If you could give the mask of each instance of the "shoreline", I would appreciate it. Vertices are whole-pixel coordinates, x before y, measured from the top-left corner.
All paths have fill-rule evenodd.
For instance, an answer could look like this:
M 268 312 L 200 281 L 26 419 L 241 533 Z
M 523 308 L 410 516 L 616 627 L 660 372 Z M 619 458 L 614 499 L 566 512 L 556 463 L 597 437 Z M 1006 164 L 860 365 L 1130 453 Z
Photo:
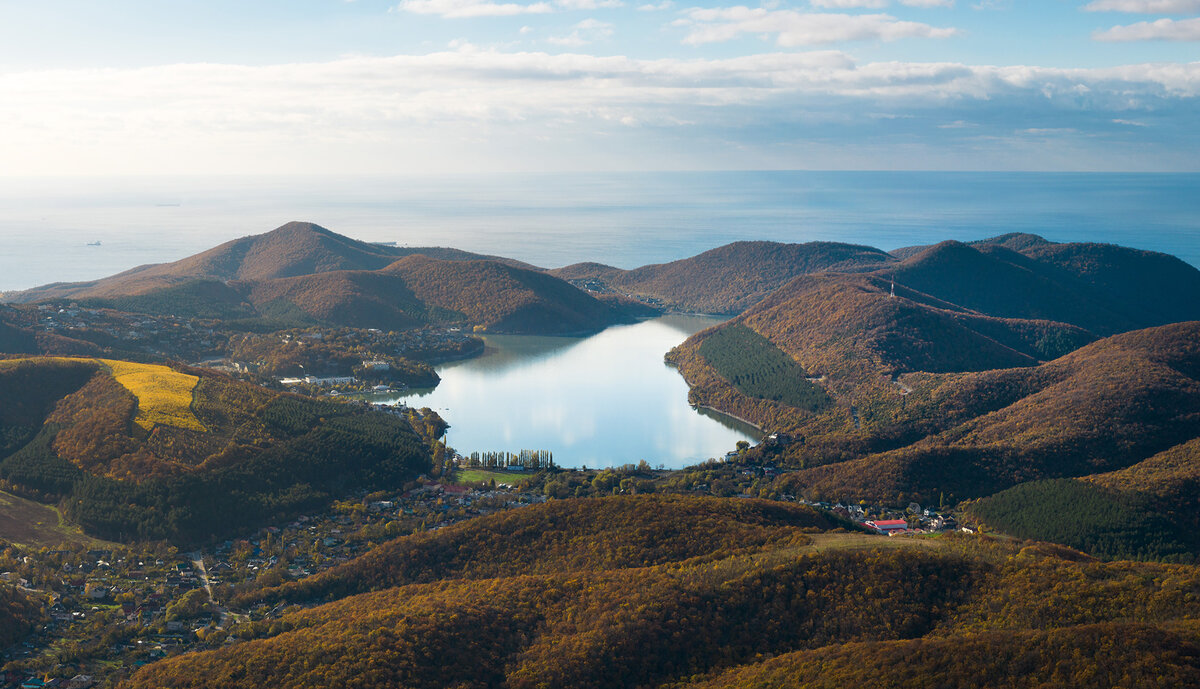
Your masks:
M 759 425 L 751 421 L 708 405 L 693 405 L 693 409 L 704 409 L 738 421 L 756 429 L 765 437 L 767 434 L 765 430 Z

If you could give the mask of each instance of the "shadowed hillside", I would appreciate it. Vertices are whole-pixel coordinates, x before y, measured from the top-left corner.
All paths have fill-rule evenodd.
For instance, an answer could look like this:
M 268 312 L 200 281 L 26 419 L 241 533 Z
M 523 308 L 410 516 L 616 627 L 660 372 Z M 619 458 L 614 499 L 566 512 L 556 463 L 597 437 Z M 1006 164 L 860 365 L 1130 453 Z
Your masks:
M 704 252 L 696 256 L 664 264 L 649 265 L 626 271 L 599 264 L 578 264 L 551 271 L 554 275 L 574 281 L 596 280 L 612 289 L 638 296 L 659 300 L 676 309 L 712 313 L 738 313 L 753 305 L 768 293 L 800 275 L 827 271 L 842 272 L 863 272 L 892 263 L 895 259 L 880 250 L 862 246 L 824 242 L 796 244 L 757 241 L 753 242 L 737 242 Z
M 1146 563 L 1100 563 L 1062 547 L 951 536 L 936 539 L 879 539 L 894 547 L 875 550 L 815 548 L 809 543 L 828 540 L 812 513 L 759 501 L 722 501 L 709 498 L 640 496 L 580 501 L 578 506 L 549 503 L 473 520 L 436 533 L 403 537 L 314 581 L 364 568 L 374 580 L 345 579 L 352 589 L 317 588 L 332 601 L 316 607 L 291 609 L 278 619 L 239 625 L 230 631 L 240 642 L 210 651 L 176 656 L 145 667 L 125 684 L 130 687 L 482 687 L 801 686 L 838 679 L 866 685 L 927 686 L 932 675 L 947 687 L 971 687 L 994 675 L 998 686 L 1029 676 L 1042 686 L 1113 687 L 1113 677 L 1155 688 L 1198 676 L 1198 605 L 1191 592 L 1200 584 L 1196 568 Z M 574 510 L 585 510 L 590 519 L 563 521 Z M 1105 652 L 1105 664 L 1093 663 L 1095 652 Z M 318 590 L 302 581 L 292 591 Z

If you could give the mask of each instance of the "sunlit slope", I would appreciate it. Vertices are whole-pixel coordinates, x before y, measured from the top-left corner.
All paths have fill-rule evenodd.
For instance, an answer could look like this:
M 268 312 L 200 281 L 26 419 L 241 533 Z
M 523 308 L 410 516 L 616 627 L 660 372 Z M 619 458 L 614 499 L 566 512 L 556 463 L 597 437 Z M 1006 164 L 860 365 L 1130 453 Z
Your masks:
M 427 465 L 428 453 L 405 419 L 352 405 L 320 401 L 273 392 L 207 371 L 97 359 L 37 358 L 0 362 L 0 390 L 21 391 L 0 400 L 0 476 L 28 496 L 63 504 L 68 515 L 94 535 L 118 540 L 136 537 L 187 540 L 208 537 L 315 507 L 359 486 L 396 486 Z
M 1113 677 L 1149 678 L 1152 682 L 1194 677 L 1200 660 L 1195 653 L 1198 573 L 1195 567 L 1096 561 L 1064 548 L 951 536 L 938 540 L 940 547 L 814 550 L 804 543 L 824 527 L 793 508 L 746 501 L 641 496 L 582 501 L 575 507 L 552 503 L 472 520 L 449 530 L 399 539 L 358 560 L 387 575 L 346 590 L 321 589 L 330 602 L 231 630 L 241 643 L 149 664 L 126 684 L 131 687 L 270 686 L 493 687 L 758 686 L 794 686 L 788 679 L 819 676 L 822 661 L 833 675 L 868 684 L 908 681 L 924 672 L 942 673 L 947 686 L 968 686 L 993 668 L 1001 679 L 1017 676 L 1000 666 L 1011 659 L 1025 676 L 1051 680 L 1070 672 L 1070 687 L 1111 687 Z M 1129 644 L 1097 672 L 1083 653 L 1098 652 L 1125 636 Z M 564 522 L 562 509 L 591 515 L 595 530 L 612 535 L 594 546 L 590 526 Z M 641 530 L 662 534 L 657 540 L 638 537 Z M 618 558 L 605 555 L 626 540 Z
M 176 371 L 166 366 L 101 359 L 101 363 L 108 367 L 117 381 L 137 398 L 137 413 L 133 422 L 148 431 L 159 425 L 203 432 L 205 428 L 192 412 L 193 393 L 200 377 Z

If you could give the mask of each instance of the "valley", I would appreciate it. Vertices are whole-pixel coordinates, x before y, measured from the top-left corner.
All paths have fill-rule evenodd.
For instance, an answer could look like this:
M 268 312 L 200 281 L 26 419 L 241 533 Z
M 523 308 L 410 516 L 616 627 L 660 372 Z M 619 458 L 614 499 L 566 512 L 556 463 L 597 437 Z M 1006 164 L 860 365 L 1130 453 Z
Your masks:
M 1098 244 L 1057 244 L 1026 233 L 887 251 L 849 244 L 738 242 L 684 260 L 627 270 L 591 263 L 551 269 L 449 249 L 404 249 L 358 242 L 310 223 L 291 223 L 184 259 L 96 280 L 9 293 L 0 315 L 0 630 L 10 630 L 0 687 L 36 676 L 111 686 L 786 687 L 872 682 L 914 687 L 935 671 L 959 684 L 984 671 L 1011 687 L 1016 667 L 1046 686 L 1183 686 L 1200 679 L 1200 611 L 1195 610 L 1200 424 L 1200 270 L 1164 254 Z M 700 415 L 705 407 L 754 424 L 759 431 Z M 557 435 L 524 434 L 522 415 L 554 428 Z M 1085 660 L 1122 643 L 1102 668 Z

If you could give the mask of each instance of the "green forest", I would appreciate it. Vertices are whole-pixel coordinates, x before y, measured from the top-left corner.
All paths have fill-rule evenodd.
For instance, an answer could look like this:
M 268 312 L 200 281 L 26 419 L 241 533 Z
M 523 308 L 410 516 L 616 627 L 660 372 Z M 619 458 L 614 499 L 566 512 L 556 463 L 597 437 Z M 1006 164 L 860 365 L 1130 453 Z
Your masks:
M 1122 493 L 1074 479 L 1053 479 L 1024 483 L 971 504 L 968 511 L 990 526 L 1019 537 L 1062 543 L 1100 557 L 1115 559 L 1143 559 L 1193 561 L 1198 544 L 1193 530 L 1155 510 L 1149 500 L 1136 494 Z
M 719 328 L 705 337 L 700 346 L 699 352 L 719 374 L 747 396 L 777 401 L 787 405 L 815 412 L 831 404 L 831 400 L 821 387 L 807 380 L 804 369 L 794 360 L 764 337 L 742 325 Z

